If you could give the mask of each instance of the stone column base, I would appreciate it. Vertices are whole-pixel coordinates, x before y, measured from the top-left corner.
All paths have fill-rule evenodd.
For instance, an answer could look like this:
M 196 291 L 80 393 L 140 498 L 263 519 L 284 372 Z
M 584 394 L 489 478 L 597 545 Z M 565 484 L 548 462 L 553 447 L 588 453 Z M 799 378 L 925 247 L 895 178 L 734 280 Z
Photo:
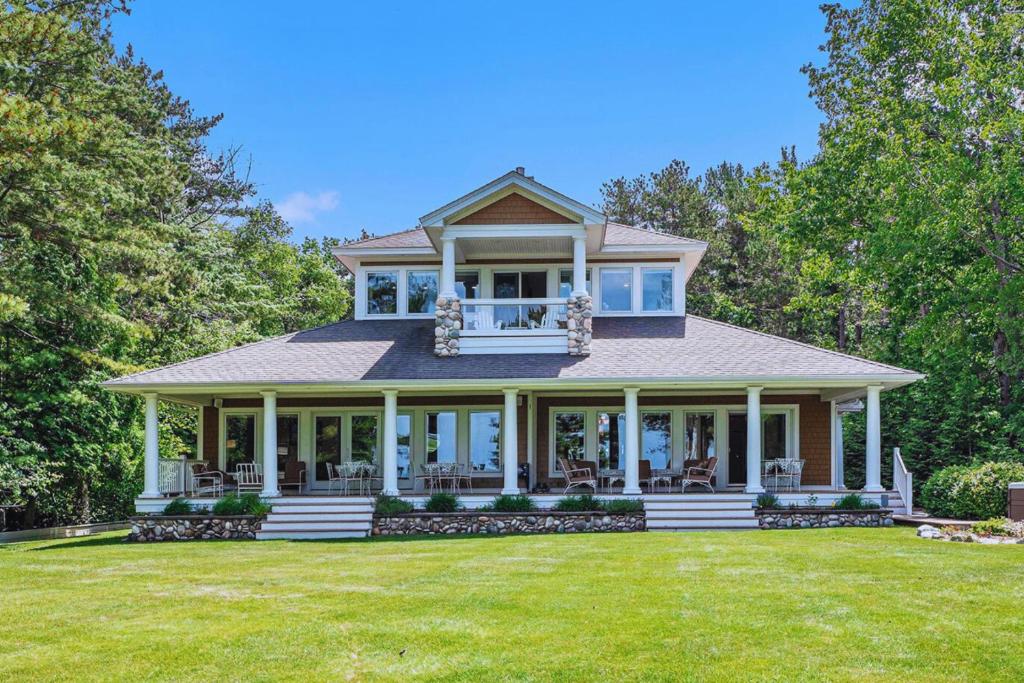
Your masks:
M 437 297 L 435 312 L 435 341 L 434 352 L 437 357 L 453 357 L 459 355 L 460 336 L 463 322 L 460 299 L 456 297 L 442 297 Z

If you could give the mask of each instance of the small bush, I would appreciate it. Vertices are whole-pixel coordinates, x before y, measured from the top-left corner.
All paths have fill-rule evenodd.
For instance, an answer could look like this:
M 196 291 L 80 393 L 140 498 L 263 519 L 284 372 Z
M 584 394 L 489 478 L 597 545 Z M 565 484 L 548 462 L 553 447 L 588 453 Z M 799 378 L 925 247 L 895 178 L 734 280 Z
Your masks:
M 983 536 L 1006 536 L 1010 535 L 1010 526 L 1007 519 L 1001 518 L 994 518 L 988 520 L 976 522 L 971 526 L 971 531 L 976 534 Z
M 641 513 L 645 510 L 642 500 L 638 499 L 614 499 L 604 501 L 605 511 L 610 514 L 632 514 Z
M 860 494 L 854 493 L 850 493 L 837 500 L 834 505 L 835 508 L 841 510 L 862 510 L 879 509 L 880 505 L 873 501 L 864 499 Z
M 781 509 L 781 503 L 779 499 L 776 495 L 769 493 L 760 493 L 756 500 L 756 507 L 763 509 Z
M 175 498 L 166 505 L 163 511 L 163 515 L 187 515 L 192 514 L 192 508 L 185 498 Z
M 935 472 L 922 488 L 920 500 L 927 511 L 936 516 L 960 519 L 974 519 L 985 520 L 1006 515 L 1007 509 L 1008 483 L 1024 479 L 1024 464 L 1011 462 L 987 462 L 969 466 L 960 465 L 947 467 Z
M 214 515 L 239 515 L 244 514 L 242 500 L 234 493 L 229 493 L 213 504 L 212 511 Z
M 603 502 L 590 494 L 585 494 L 574 496 L 566 496 L 558 500 L 552 509 L 562 512 L 599 512 L 605 510 Z
M 265 516 L 270 512 L 271 506 L 254 493 L 247 493 L 240 496 L 233 493 L 229 493 L 215 503 L 212 509 L 213 514 L 226 516 L 241 515 Z
M 377 497 L 375 504 L 375 513 L 382 516 L 389 516 L 399 514 L 409 513 L 414 511 L 414 505 L 411 503 L 395 496 L 382 494 Z
M 463 508 L 457 496 L 450 493 L 434 493 L 428 499 L 425 504 L 424 508 L 427 512 L 436 513 L 446 513 L 457 512 Z
M 487 507 L 489 511 L 502 512 L 531 512 L 537 509 L 536 505 L 533 500 L 527 495 L 520 494 L 518 495 L 502 495 L 496 496 L 492 502 Z

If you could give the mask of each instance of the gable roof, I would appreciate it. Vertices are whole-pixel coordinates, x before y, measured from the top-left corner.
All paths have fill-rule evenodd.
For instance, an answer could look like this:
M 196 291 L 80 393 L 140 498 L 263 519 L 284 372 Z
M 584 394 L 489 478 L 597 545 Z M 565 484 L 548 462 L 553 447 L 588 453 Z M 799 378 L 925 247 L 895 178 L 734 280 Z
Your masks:
M 663 233 L 653 230 L 616 223 L 609 222 L 606 226 L 603 246 L 677 246 L 686 245 L 707 248 L 707 243 L 700 240 Z
M 408 230 L 346 243 L 338 248 L 373 248 L 386 249 L 397 248 L 401 249 L 408 248 L 419 248 L 423 247 L 434 248 L 423 228 L 417 227 Z
M 560 354 L 465 355 L 452 359 L 433 356 L 433 320 L 348 321 L 265 340 L 184 362 L 123 377 L 104 383 L 114 390 L 187 386 L 302 384 L 351 384 L 386 382 L 449 382 L 453 380 L 558 380 L 565 382 L 594 380 L 659 381 L 725 381 L 748 382 L 838 380 L 910 382 L 922 377 L 911 371 L 702 318 L 692 316 L 595 318 L 591 356 L 579 357 Z

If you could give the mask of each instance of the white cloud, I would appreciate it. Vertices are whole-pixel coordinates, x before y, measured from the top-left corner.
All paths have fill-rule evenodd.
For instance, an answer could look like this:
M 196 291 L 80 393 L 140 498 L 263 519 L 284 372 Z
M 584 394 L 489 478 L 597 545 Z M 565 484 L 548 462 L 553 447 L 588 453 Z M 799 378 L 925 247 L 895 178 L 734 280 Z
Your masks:
M 318 214 L 334 210 L 338 205 L 338 193 L 334 191 L 326 191 L 313 195 L 300 191 L 289 195 L 282 201 L 276 205 L 276 209 L 280 216 L 292 225 L 297 224 L 314 222 Z

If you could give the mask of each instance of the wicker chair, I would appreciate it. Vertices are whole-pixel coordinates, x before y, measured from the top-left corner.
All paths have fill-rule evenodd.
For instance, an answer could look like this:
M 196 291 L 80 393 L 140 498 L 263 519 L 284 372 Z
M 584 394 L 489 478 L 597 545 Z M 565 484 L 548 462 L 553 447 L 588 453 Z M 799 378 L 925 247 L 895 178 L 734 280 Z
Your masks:
M 596 473 L 596 464 L 588 461 L 570 460 L 558 457 L 559 466 L 566 481 L 566 486 L 563 492 L 567 493 L 574 488 L 584 486 L 590 486 L 595 493 L 597 492 L 598 484 Z
M 706 486 L 710 491 L 714 491 L 712 483 L 717 465 L 718 457 L 711 457 L 706 463 L 699 466 L 687 467 L 681 478 L 681 492 L 685 492 L 686 488 L 692 484 Z

